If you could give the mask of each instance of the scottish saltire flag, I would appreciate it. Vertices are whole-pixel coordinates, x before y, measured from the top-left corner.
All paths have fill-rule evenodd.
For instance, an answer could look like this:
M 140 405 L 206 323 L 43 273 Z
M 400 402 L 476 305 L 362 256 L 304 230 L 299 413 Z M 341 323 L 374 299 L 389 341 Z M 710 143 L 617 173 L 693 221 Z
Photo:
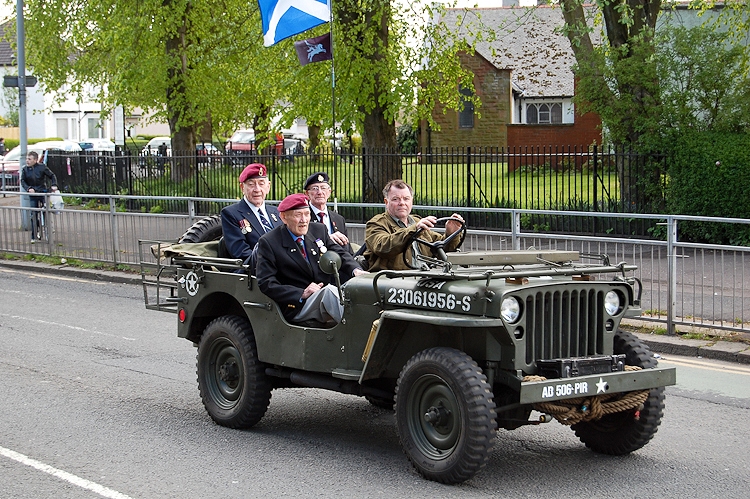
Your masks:
M 270 46 L 286 38 L 293 36 L 330 20 L 330 0 L 258 0 L 259 7 L 261 12 L 264 41 L 264 46 Z

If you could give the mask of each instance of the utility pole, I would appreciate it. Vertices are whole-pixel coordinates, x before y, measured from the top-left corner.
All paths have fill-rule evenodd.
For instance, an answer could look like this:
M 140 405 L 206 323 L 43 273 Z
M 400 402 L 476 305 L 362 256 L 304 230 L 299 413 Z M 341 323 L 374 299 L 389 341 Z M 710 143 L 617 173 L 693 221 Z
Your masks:
M 24 0 L 17 0 L 17 23 L 16 27 L 17 31 L 17 52 L 18 74 L 19 102 L 19 121 L 20 157 L 21 166 L 26 158 L 27 150 L 27 124 L 26 119 L 27 115 L 26 104 L 26 79 L 25 56 L 24 6 Z

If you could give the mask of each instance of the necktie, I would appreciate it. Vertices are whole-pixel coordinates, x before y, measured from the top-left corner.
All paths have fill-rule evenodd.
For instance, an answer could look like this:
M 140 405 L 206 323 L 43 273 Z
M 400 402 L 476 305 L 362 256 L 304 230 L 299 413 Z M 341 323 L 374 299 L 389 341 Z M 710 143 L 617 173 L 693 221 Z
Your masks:
M 270 232 L 273 228 L 268 220 L 263 214 L 262 210 L 258 210 L 258 216 L 260 220 L 261 224 L 266 232 Z
M 325 226 L 328 232 L 331 233 L 331 231 L 325 219 L 326 215 L 327 214 L 323 212 L 319 212 L 318 215 L 320 222 L 321 223 Z
M 303 238 L 299 236 L 296 240 L 298 246 L 303 257 L 307 260 L 307 256 L 305 248 Z

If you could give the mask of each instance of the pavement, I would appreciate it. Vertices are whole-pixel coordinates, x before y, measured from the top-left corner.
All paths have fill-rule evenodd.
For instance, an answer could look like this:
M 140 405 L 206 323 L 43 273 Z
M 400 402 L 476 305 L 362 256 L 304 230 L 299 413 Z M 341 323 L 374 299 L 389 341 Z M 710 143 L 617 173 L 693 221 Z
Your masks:
M 730 333 L 718 329 L 702 330 L 704 334 L 709 335 L 709 339 L 690 339 L 677 335 L 656 334 L 655 332 L 643 332 L 656 329 L 654 322 L 628 320 L 621 324 L 622 328 L 632 332 L 648 345 L 653 352 L 663 356 L 668 354 L 733 362 L 750 365 L 750 338 L 742 337 L 729 342 L 726 338 L 730 338 Z M 141 273 L 113 270 L 80 268 L 67 265 L 54 265 L 32 261 L 0 259 L 0 268 L 14 269 L 37 273 L 44 273 L 75 278 L 118 283 L 141 285 Z

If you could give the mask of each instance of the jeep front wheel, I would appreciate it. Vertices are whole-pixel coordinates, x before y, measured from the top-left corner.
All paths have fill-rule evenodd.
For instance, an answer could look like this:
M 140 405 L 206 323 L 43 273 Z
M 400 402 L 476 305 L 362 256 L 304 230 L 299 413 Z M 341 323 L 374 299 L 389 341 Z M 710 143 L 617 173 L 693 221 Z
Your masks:
M 664 387 L 650 389 L 648 397 L 641 408 L 636 408 L 607 415 L 596 421 L 577 423 L 571 427 L 579 439 L 590 449 L 599 453 L 613 455 L 624 455 L 641 448 L 652 439 L 660 424 L 664 409 Z M 650 350 L 640 339 L 628 332 L 617 330 L 614 339 L 614 354 L 626 354 L 626 364 L 646 369 L 656 367 L 657 363 Z
M 249 428 L 256 424 L 264 415 L 270 402 L 271 392 L 271 385 L 265 374 L 265 366 L 258 360 L 256 343 L 250 323 L 244 318 L 229 315 L 220 317 L 212 321 L 205 329 L 198 348 L 197 359 L 197 375 L 200 394 L 204 405 L 211 418 L 220 425 L 232 428 Z
M 495 409 L 492 392 L 484 374 L 472 358 L 466 354 L 457 350 L 443 347 L 424 350 L 411 358 L 401 371 L 396 388 L 395 407 L 398 433 L 403 450 L 418 472 L 425 478 L 448 484 L 460 483 L 471 478 L 486 464 L 496 434 Z

